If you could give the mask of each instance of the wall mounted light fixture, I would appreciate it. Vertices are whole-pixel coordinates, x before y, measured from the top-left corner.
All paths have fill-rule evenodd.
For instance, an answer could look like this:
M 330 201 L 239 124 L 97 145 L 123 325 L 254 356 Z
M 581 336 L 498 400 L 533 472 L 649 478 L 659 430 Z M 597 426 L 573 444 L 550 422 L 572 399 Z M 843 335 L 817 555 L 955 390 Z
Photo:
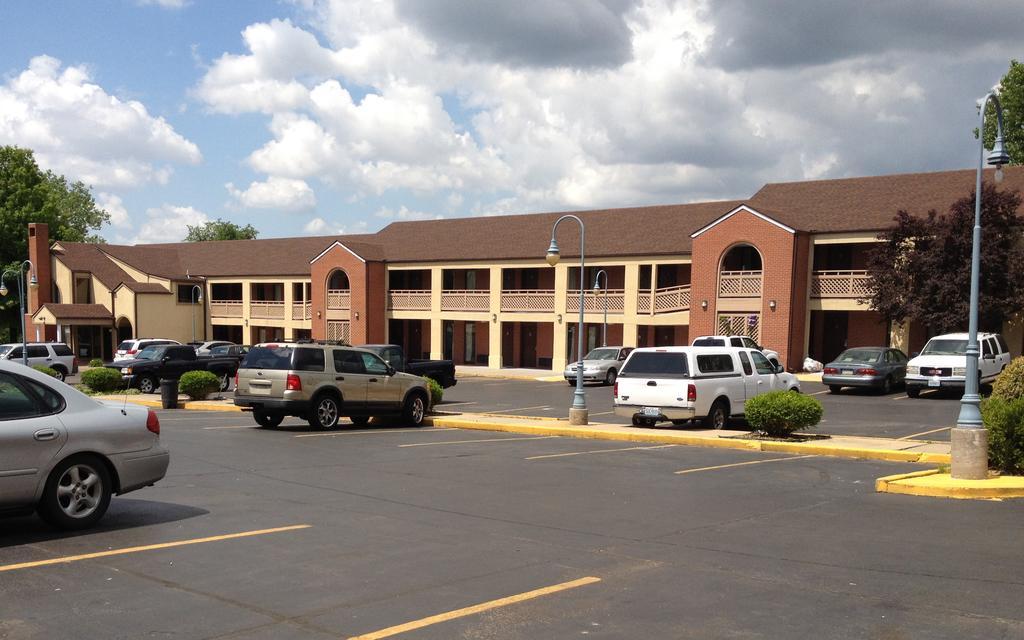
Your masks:
M 355 310 L 354 315 L 355 320 L 359 320 L 360 316 L 359 312 Z
M 493 313 L 492 314 L 492 323 L 496 323 L 497 321 L 497 315 Z
M 317 317 L 319 320 L 322 316 L 321 311 L 317 311 Z
M 775 299 L 771 299 L 769 302 L 769 308 L 773 313 L 776 309 L 777 305 L 777 301 Z
M 701 307 L 703 311 L 707 311 L 708 307 L 709 304 L 707 299 L 703 299 L 701 302 Z
M 557 314 L 557 320 L 558 324 L 562 324 L 563 319 L 562 318 L 562 314 Z

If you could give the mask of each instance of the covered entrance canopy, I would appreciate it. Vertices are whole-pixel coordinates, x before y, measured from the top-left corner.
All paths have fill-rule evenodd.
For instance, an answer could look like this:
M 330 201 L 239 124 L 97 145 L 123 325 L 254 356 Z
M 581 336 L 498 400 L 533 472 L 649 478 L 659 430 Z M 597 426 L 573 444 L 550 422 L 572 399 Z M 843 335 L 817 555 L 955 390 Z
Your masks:
M 100 358 L 107 362 L 113 359 L 114 341 L 114 320 L 110 311 L 100 304 L 65 304 L 47 303 L 40 307 L 32 316 L 32 323 L 37 326 L 37 339 L 44 340 L 48 332 L 45 327 L 56 326 L 56 340 L 68 344 L 78 358 Z

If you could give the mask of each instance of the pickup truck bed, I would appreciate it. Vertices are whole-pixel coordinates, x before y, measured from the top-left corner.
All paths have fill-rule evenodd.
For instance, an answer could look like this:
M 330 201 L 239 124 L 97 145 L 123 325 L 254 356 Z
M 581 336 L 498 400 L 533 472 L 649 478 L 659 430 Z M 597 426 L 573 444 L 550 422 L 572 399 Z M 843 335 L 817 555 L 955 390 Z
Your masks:
M 407 360 L 403 347 L 399 345 L 379 345 L 363 345 L 359 348 L 367 349 L 375 353 L 398 371 L 433 379 L 439 383 L 444 389 L 457 385 L 455 366 L 452 360 Z

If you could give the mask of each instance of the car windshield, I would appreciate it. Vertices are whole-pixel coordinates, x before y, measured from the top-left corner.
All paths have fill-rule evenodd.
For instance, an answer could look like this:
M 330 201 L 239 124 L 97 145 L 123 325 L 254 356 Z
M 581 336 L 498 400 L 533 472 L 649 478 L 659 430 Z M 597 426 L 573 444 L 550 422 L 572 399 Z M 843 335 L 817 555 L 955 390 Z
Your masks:
M 685 353 L 659 352 L 642 352 L 634 351 L 622 369 L 620 377 L 647 377 L 672 378 L 688 377 L 688 367 Z
M 922 351 L 920 355 L 965 355 L 967 343 L 967 339 L 931 339 Z
M 118 345 L 117 350 L 120 351 L 129 351 L 132 347 L 134 341 L 123 341 Z
M 218 346 L 210 349 L 211 355 L 226 355 L 228 352 L 229 346 Z
M 613 360 L 617 358 L 618 350 L 617 348 L 596 348 L 591 351 L 585 356 L 585 360 Z
M 881 351 L 865 349 L 852 349 L 842 352 L 835 361 L 839 363 L 873 363 L 878 361 L 881 355 Z
M 7 345 L 4 345 L 0 346 L 0 356 L 2 356 L 9 352 L 12 348 L 12 347 Z
M 134 355 L 136 359 L 151 360 L 155 359 L 164 347 L 152 346 L 143 349 Z
M 293 350 L 292 346 L 285 346 L 284 345 L 271 347 L 254 347 L 250 349 L 241 365 L 241 368 L 256 369 L 264 369 L 287 370 L 292 368 L 291 362 L 292 358 Z
M 725 340 L 721 338 L 716 338 L 707 337 L 703 338 L 700 338 L 694 341 L 693 346 L 705 346 L 716 347 L 727 346 Z

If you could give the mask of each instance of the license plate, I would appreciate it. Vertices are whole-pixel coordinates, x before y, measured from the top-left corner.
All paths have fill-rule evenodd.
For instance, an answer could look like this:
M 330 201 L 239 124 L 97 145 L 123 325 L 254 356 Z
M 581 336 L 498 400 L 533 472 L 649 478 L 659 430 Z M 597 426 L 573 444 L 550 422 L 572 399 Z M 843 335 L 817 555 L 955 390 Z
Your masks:
M 653 417 L 657 417 L 661 415 L 660 408 L 656 407 L 642 407 L 642 415 L 647 416 Z
M 849 376 L 854 375 L 854 371 L 852 370 L 842 370 L 841 373 L 841 375 L 845 375 Z
M 937 378 L 930 378 L 927 383 L 929 387 L 940 387 L 941 385 L 941 381 Z

